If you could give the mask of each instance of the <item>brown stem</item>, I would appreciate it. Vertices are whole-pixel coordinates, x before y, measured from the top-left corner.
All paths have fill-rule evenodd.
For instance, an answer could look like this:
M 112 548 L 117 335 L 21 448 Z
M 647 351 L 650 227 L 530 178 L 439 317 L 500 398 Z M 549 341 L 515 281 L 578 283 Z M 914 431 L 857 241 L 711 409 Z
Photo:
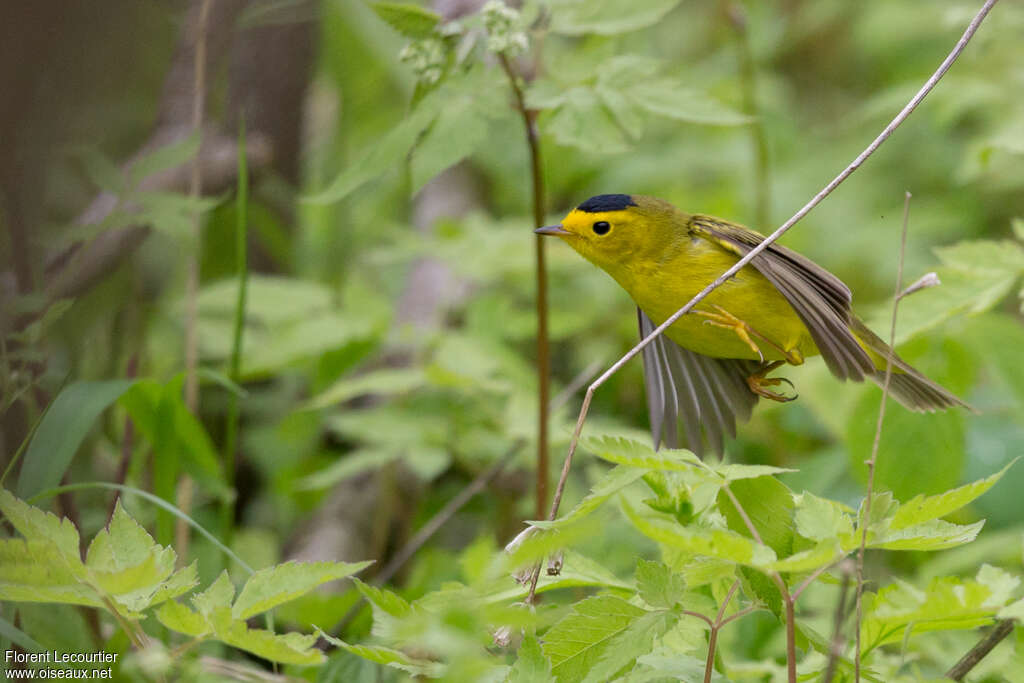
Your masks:
M 827 665 L 821 683 L 830 683 L 834 677 L 839 659 L 843 649 L 842 624 L 845 616 L 846 600 L 852 572 L 848 560 L 842 564 L 842 581 L 834 616 L 833 634 L 830 646 Z
M 537 334 L 536 343 L 538 382 L 538 424 L 535 513 L 538 519 L 544 514 L 548 496 L 549 448 L 550 356 L 548 326 L 548 291 L 544 237 L 536 234 L 534 248 L 535 254 Z M 534 227 L 540 227 L 544 224 L 545 200 L 542 157 L 536 120 L 538 112 L 527 107 L 519 79 L 506 55 L 499 53 L 498 58 L 507 76 L 514 95 L 516 108 L 522 117 L 530 159 Z
M 863 569 L 869 528 L 875 469 L 892 374 L 892 353 L 887 355 L 881 399 L 870 458 L 866 461 L 868 472 L 867 486 L 860 526 L 861 536 L 856 563 L 856 590 L 855 594 L 856 612 L 855 655 L 855 682 L 859 683 L 860 677 L 862 606 L 863 580 Z M 911 192 L 905 192 L 901 239 L 899 251 L 896 284 L 891 319 L 889 346 L 894 348 L 896 324 L 902 286 L 903 272 Z
M 193 218 L 192 247 L 185 288 L 185 311 L 184 362 L 185 366 L 184 399 L 188 410 L 198 417 L 199 399 L 198 364 L 198 294 L 200 279 L 201 233 L 201 216 L 197 210 Z M 192 127 L 196 135 L 201 135 L 204 115 L 206 84 L 206 41 L 209 16 L 212 0 L 202 0 L 199 10 L 194 65 L 194 86 L 192 106 Z M 179 508 L 187 515 L 191 510 L 194 484 L 189 476 L 183 474 L 178 483 L 176 501 Z M 186 563 L 189 542 L 190 526 L 181 518 L 176 520 L 175 545 L 180 563 Z M 201 166 L 198 156 L 192 162 L 190 185 L 190 194 L 195 200 L 201 196 L 202 185 Z
M 1014 622 L 1011 618 L 1006 620 L 999 621 L 994 629 L 968 652 L 946 673 L 946 677 L 956 681 L 961 681 L 989 652 L 1012 632 L 1014 628 Z
M 723 619 L 725 611 L 739 586 L 740 582 L 737 578 L 730 588 L 720 607 L 715 620 L 711 625 L 708 644 L 708 650 L 706 661 L 704 679 L 704 683 L 710 683 L 713 675 L 714 663 L 717 644 L 718 632 L 725 622 Z

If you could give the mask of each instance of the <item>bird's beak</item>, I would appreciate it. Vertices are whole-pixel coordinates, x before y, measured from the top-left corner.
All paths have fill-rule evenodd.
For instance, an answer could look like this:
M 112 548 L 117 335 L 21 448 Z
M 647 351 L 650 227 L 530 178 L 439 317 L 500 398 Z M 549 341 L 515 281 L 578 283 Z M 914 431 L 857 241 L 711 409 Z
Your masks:
M 536 228 L 534 232 L 537 234 L 553 236 L 570 235 L 571 233 L 563 228 L 560 224 Z

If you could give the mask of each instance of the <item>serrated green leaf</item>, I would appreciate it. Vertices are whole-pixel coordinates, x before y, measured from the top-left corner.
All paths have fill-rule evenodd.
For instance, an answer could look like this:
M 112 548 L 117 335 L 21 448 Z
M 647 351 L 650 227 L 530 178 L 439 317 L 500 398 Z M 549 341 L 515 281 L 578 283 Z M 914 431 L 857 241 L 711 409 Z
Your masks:
M 57 486 L 70 464 L 73 457 L 98 416 L 112 403 L 133 385 L 134 380 L 113 380 L 92 382 L 76 382 L 64 387 L 48 408 L 38 425 L 25 454 L 18 482 L 17 490 L 20 497 L 27 499 L 46 489 Z
M 928 551 L 952 548 L 973 541 L 984 525 L 984 520 L 968 525 L 953 524 L 942 520 L 931 520 L 924 523 L 886 533 L 876 538 L 869 535 L 868 547 L 892 550 L 909 550 Z
M 592 33 L 604 35 L 610 35 L 632 31 L 652 25 L 663 17 L 678 4 L 680 0 L 636 0 L 630 4 L 628 11 L 624 11 L 621 4 L 612 0 L 559 0 L 551 3 L 552 19 L 551 28 L 553 32 L 569 35 L 582 35 Z
M 631 484 L 643 476 L 644 471 L 638 468 L 619 465 L 609 470 L 599 481 L 595 483 L 589 494 L 585 497 L 567 514 L 554 521 L 539 520 L 530 522 L 533 527 L 551 529 L 562 528 L 585 519 L 619 491 Z
M 421 367 L 413 368 L 387 368 L 354 377 L 345 377 L 305 403 L 303 409 L 315 410 L 325 408 L 368 394 L 387 396 L 407 393 L 425 385 L 427 380 Z
M 204 591 L 192 596 L 192 603 L 204 617 L 210 618 L 215 609 L 230 608 L 235 593 L 235 589 L 225 569 L 212 584 Z
M 1020 622 L 1024 622 L 1024 597 L 1004 607 L 997 613 L 997 617 L 1001 619 L 1014 619 Z
M 1018 242 L 1011 240 L 973 240 L 960 242 L 947 246 L 934 248 L 935 253 L 945 265 L 968 271 L 997 271 L 1020 274 L 1024 272 L 1024 248 Z
M 318 636 L 291 632 L 283 634 L 276 634 L 266 630 L 249 628 L 245 622 L 233 619 L 229 608 L 223 607 L 216 607 L 208 618 L 212 624 L 217 638 L 227 644 L 272 661 L 285 664 L 310 665 L 320 665 L 325 658 L 323 653 L 314 647 Z
M 607 594 L 586 599 L 575 604 L 572 612 L 556 623 L 546 632 L 543 647 L 544 653 L 551 661 L 553 675 L 560 681 L 577 681 L 585 677 L 607 649 L 614 636 L 624 632 L 635 620 L 647 612 L 619 598 Z
M 660 543 L 692 553 L 750 566 L 764 566 L 776 560 L 775 552 L 769 547 L 758 544 L 749 538 L 730 530 L 687 527 L 661 517 L 647 517 L 639 515 L 624 503 L 623 507 L 634 526 L 643 534 Z
M 431 36 L 440 21 L 439 15 L 420 6 L 409 3 L 385 2 L 375 2 L 370 4 L 376 15 L 403 36 L 413 39 L 421 39 Z
M 843 549 L 837 540 L 824 542 L 807 549 L 779 559 L 765 566 L 766 570 L 784 573 L 794 572 L 798 573 L 812 571 L 830 565 L 843 556 Z
M 706 668 L 705 662 L 695 657 L 684 655 L 669 656 L 658 654 L 649 654 L 638 659 L 638 664 L 648 669 L 650 676 L 636 679 L 632 678 L 626 679 L 631 682 L 636 680 L 645 681 L 662 681 L 668 679 L 683 681 L 687 683 L 703 681 Z M 712 683 L 729 683 L 730 680 L 713 670 L 711 679 Z
M 554 680 L 551 664 L 543 652 L 540 645 L 533 635 L 525 637 L 519 648 L 516 662 L 505 679 L 505 683 L 549 683 Z
M 358 162 L 353 163 L 338 175 L 327 188 L 320 192 L 303 198 L 304 202 L 312 204 L 330 204 L 340 201 L 364 184 L 402 163 L 421 135 L 431 124 L 437 115 L 442 101 L 428 96 L 419 102 L 415 110 L 394 127 L 382 138 L 375 141 Z
M 736 481 L 746 479 L 753 479 L 782 473 L 795 472 L 794 469 L 763 465 L 726 464 L 722 465 L 709 465 L 709 469 L 715 472 L 728 481 Z
M 890 523 L 891 530 L 898 530 L 947 515 L 965 506 L 982 495 L 995 484 L 1016 461 L 1015 459 L 998 472 L 988 477 L 940 494 L 932 496 L 918 495 L 898 508 Z
M 923 591 L 905 582 L 895 583 L 880 590 L 866 610 L 862 633 L 865 653 L 881 645 L 903 641 L 907 629 L 912 629 L 914 634 L 930 631 L 971 629 L 990 623 L 1009 598 L 1008 582 L 1003 578 L 996 578 L 992 568 L 982 567 L 976 579 L 962 579 L 955 577 L 941 577 L 933 579 Z
M 565 101 L 546 120 L 544 129 L 560 145 L 576 148 L 590 153 L 611 154 L 620 153 L 629 149 L 629 144 L 624 134 L 593 90 L 585 87 L 575 87 L 565 92 Z
M 751 123 L 753 119 L 722 104 L 706 93 L 687 87 L 671 79 L 660 79 L 639 82 L 627 91 L 631 99 L 641 108 L 654 114 L 696 124 L 727 126 L 745 125 Z
M 433 96 L 444 97 L 445 103 L 414 149 L 411 158 L 411 192 L 416 193 L 431 179 L 442 171 L 470 155 L 488 140 L 490 121 L 498 111 L 502 111 L 500 102 L 494 99 L 495 87 L 474 73 L 460 79 L 449 79 Z
M 600 458 L 616 464 L 652 470 L 690 471 L 701 466 L 700 460 L 691 451 L 668 449 L 657 452 L 647 445 L 635 440 L 622 437 L 603 436 L 599 437 L 585 437 L 582 441 L 583 448 Z
M 150 597 L 148 605 L 156 605 L 172 599 L 181 595 L 198 585 L 198 574 L 197 561 L 194 560 L 192 564 L 177 571 L 164 581 Z
M 444 672 L 444 665 L 438 662 L 416 659 L 398 650 L 382 646 L 377 646 L 350 644 L 320 631 L 320 636 L 332 644 L 366 660 L 398 669 L 416 676 L 439 677 Z
M 53 602 L 100 607 L 104 606 L 101 597 L 82 580 L 83 568 L 72 569 L 66 558 L 52 542 L 38 538 L 32 540 L 12 539 L 0 539 L 0 599 L 18 602 Z
M 622 632 L 613 637 L 596 661 L 589 669 L 582 683 L 602 683 L 606 681 L 616 680 L 621 672 L 634 664 L 638 658 L 650 653 L 657 639 L 664 635 L 678 617 L 666 609 L 641 615 Z
M 846 538 L 852 536 L 854 532 L 853 518 L 845 511 L 842 505 L 834 501 L 819 497 L 805 491 L 801 494 L 794 497 L 795 508 L 794 521 L 797 533 L 805 538 L 815 541 L 824 541 L 830 539 Z
M 202 614 L 193 611 L 186 606 L 174 601 L 166 601 L 155 612 L 157 619 L 166 627 L 174 631 L 198 638 L 208 634 L 212 631 L 212 626 Z
M 325 583 L 347 577 L 369 566 L 373 562 L 367 561 L 357 563 L 335 562 L 303 562 L 292 561 L 259 570 L 249 577 L 239 593 L 232 607 L 232 616 L 236 619 L 245 619 L 268 610 L 280 604 L 292 600 Z
M 42 541 L 52 544 L 66 567 L 76 568 L 81 566 L 79 545 L 80 539 L 78 532 L 73 523 L 65 518 L 58 518 L 53 514 L 32 506 L 21 500 L 5 489 L 0 489 L 0 510 L 13 527 L 27 539 Z
M 674 573 L 665 563 L 640 559 L 636 571 L 637 592 L 645 602 L 653 607 L 669 608 L 674 606 L 681 598 L 686 589 L 685 581 L 682 575 Z

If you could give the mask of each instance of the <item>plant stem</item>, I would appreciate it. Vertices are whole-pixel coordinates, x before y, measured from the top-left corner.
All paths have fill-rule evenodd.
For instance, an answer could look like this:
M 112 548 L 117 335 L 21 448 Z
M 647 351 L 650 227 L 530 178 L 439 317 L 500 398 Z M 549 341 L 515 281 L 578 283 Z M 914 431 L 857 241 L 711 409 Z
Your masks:
M 842 624 L 844 618 L 849 585 L 852 572 L 848 560 L 842 563 L 842 581 L 834 616 L 833 634 L 830 646 L 827 665 L 821 683 L 831 683 L 834 677 L 839 659 L 843 651 Z
M 236 220 L 235 231 L 236 269 L 238 288 L 235 310 L 232 346 L 228 374 L 232 382 L 239 386 L 243 338 L 246 310 L 248 276 L 247 253 L 247 233 L 248 171 L 246 155 L 246 133 L 244 116 L 240 116 L 238 140 L 238 175 L 236 197 Z M 236 476 L 236 455 L 239 413 L 239 397 L 235 391 L 231 391 L 228 399 L 223 460 L 226 485 L 234 489 Z M 222 508 L 222 536 L 225 542 L 230 545 L 234 526 L 234 501 L 226 500 Z
M 185 320 L 184 353 L 185 371 L 184 394 L 186 406 L 193 415 L 198 415 L 199 398 L 198 367 L 198 293 L 200 278 L 200 216 L 198 209 L 193 217 L 192 248 L 185 288 Z M 195 48 L 193 82 L 192 127 L 201 140 L 205 101 L 206 77 L 205 71 L 206 57 L 206 37 L 212 0 L 202 0 L 199 10 Z M 178 484 L 176 499 L 178 507 L 187 514 L 191 508 L 194 484 L 189 476 L 182 476 Z M 175 531 L 175 545 L 180 563 L 186 563 L 189 540 L 189 526 L 178 519 Z M 200 155 L 198 151 L 191 168 L 190 193 L 193 199 L 198 199 L 202 189 Z
M 869 528 L 875 469 L 892 373 L 892 352 L 887 357 L 881 399 L 870 458 L 866 461 L 868 472 L 867 487 L 860 524 L 861 537 L 856 564 L 856 590 L 855 594 L 856 612 L 855 657 L 855 682 L 859 683 L 860 675 L 861 640 L 863 577 L 863 569 Z M 899 250 L 896 284 L 891 318 L 889 347 L 894 348 L 897 317 L 902 287 L 904 260 L 908 226 L 910 192 L 905 192 L 901 238 Z
M 538 381 L 538 419 L 535 514 L 539 519 L 544 513 L 548 499 L 550 372 L 550 355 L 548 325 L 548 290 L 545 251 L 545 237 L 535 234 L 534 239 L 536 290 L 536 305 L 537 327 L 536 346 Z M 508 78 L 514 96 L 516 108 L 523 120 L 527 145 L 529 150 L 532 185 L 532 198 L 534 227 L 540 227 L 544 224 L 545 208 L 545 192 L 539 135 L 536 123 L 538 111 L 527 108 L 524 94 L 517 75 L 506 54 L 499 54 L 498 58 Z
M 970 650 L 946 673 L 946 677 L 956 681 L 961 681 L 989 652 L 1012 632 L 1014 628 L 1014 622 L 1011 618 L 998 622 L 995 628 L 983 639 Z
M 726 623 L 723 619 L 724 613 L 738 588 L 740 583 L 738 577 L 731 586 L 727 594 L 720 607 L 715 620 L 711 625 L 708 643 L 708 650 L 705 667 L 704 683 L 710 683 L 713 675 L 714 663 L 717 644 L 718 633 L 723 624 Z

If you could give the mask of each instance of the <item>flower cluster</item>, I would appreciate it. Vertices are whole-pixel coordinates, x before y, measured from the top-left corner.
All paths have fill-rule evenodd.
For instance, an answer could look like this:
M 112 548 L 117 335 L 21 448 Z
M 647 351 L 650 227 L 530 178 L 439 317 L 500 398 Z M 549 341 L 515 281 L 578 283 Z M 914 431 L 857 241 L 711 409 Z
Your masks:
M 491 52 L 513 56 L 526 52 L 528 48 L 528 38 L 519 11 L 508 6 L 500 0 L 490 0 L 483 8 L 481 12 L 485 28 L 488 34 L 487 43 L 487 49 Z

